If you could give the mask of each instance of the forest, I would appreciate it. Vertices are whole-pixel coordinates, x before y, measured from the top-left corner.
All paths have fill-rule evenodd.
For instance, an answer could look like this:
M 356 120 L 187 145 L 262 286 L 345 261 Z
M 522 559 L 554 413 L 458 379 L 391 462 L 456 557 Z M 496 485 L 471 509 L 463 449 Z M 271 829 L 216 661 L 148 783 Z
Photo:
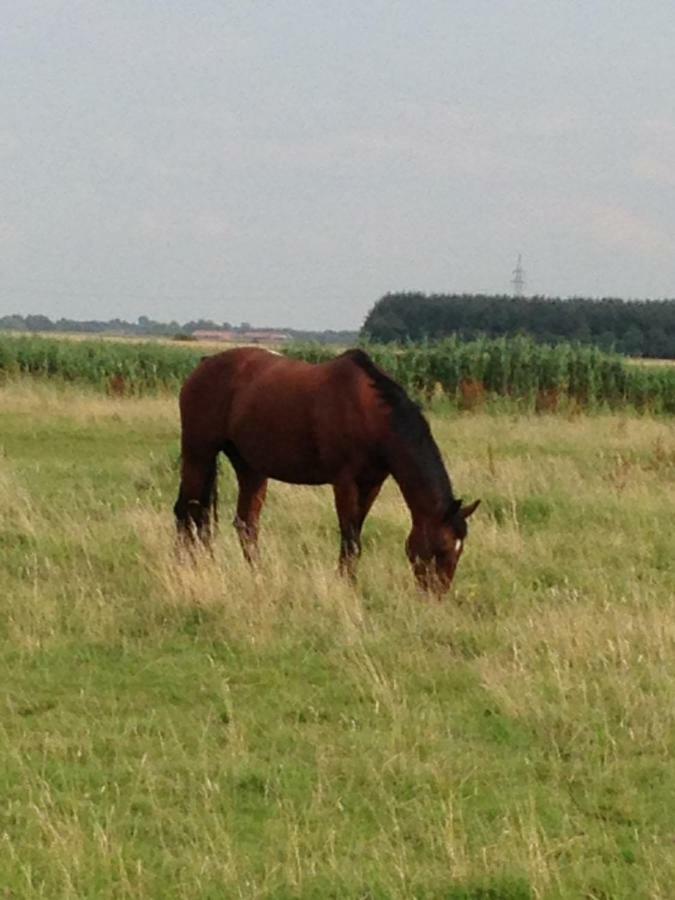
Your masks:
M 591 299 L 578 297 L 558 298 L 471 294 L 430 295 L 412 292 L 387 294 L 375 303 L 364 323 L 361 335 L 374 342 L 402 342 L 440 339 L 453 334 L 466 341 L 482 336 L 497 337 L 525 334 L 540 342 L 555 344 L 569 341 L 595 345 L 605 350 L 613 350 L 629 356 L 670 359 L 675 358 L 675 300 L 625 300 L 614 298 Z

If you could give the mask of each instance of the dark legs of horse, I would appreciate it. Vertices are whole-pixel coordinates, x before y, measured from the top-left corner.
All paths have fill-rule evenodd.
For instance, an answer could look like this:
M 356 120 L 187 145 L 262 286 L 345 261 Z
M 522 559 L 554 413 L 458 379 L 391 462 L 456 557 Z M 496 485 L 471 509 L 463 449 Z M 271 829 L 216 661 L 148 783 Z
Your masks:
M 208 548 L 217 518 L 216 500 L 217 496 L 217 454 L 205 455 L 190 454 L 183 451 L 181 471 L 181 480 L 178 497 L 174 509 L 179 539 L 184 545 L 194 545 L 196 539 Z
M 366 517 L 382 486 L 384 478 L 374 479 L 359 480 L 347 479 L 334 484 L 335 505 L 338 517 L 341 539 L 339 561 L 339 572 L 355 580 L 356 564 L 361 552 L 361 531 Z
M 238 464 L 235 468 L 239 487 L 239 493 L 234 524 L 237 530 L 244 557 L 251 564 L 256 563 L 258 556 L 257 542 L 258 538 L 258 525 L 267 490 L 267 479 Z

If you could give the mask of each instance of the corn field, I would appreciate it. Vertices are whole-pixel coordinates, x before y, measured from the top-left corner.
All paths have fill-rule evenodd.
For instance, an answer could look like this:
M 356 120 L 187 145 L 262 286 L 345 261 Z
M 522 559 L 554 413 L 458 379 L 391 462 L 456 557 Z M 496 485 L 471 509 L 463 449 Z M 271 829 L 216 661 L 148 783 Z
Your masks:
M 0 376 L 7 377 L 24 374 L 90 385 L 114 393 L 146 394 L 162 390 L 176 390 L 199 361 L 203 353 L 194 348 L 156 343 L 127 343 L 102 339 L 76 340 L 28 336 L 14 337 L 2 335 L 0 339 Z
M 593 347 L 572 344 L 542 345 L 523 337 L 462 341 L 452 339 L 435 343 L 400 346 L 372 345 L 365 347 L 377 363 L 422 403 L 440 397 L 460 408 L 469 409 L 507 401 L 525 410 L 554 411 L 564 408 L 609 409 L 631 408 L 644 412 L 675 414 L 675 367 L 637 367 L 618 355 L 605 353 Z M 86 384 L 114 394 L 143 394 L 176 390 L 204 354 L 198 348 L 155 343 L 131 344 L 102 340 L 75 341 L 49 338 L 0 336 L 0 379 L 25 374 Z M 317 363 L 331 358 L 336 351 L 320 344 L 291 345 L 283 350 L 291 357 Z
M 565 406 L 590 409 L 627 407 L 655 413 L 675 414 L 675 367 L 637 367 L 619 355 L 606 353 L 592 346 L 573 344 L 543 345 L 524 337 L 511 338 L 483 339 L 465 342 L 455 339 L 426 344 L 414 344 L 398 347 L 390 345 L 372 345 L 365 347 L 376 362 L 419 400 L 426 401 L 440 395 L 462 408 L 473 408 L 504 398 L 536 411 L 554 411 Z M 330 358 L 330 349 L 317 345 L 290 347 L 287 352 L 294 357 L 317 362 Z

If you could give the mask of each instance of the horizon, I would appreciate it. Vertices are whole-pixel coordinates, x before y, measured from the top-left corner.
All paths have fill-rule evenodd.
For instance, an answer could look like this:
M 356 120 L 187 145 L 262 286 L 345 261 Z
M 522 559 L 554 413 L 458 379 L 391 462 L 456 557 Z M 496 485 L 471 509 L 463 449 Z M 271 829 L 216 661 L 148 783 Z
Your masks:
M 8 313 L 0 313 L 0 320 L 16 317 L 25 319 L 43 317 L 49 319 L 53 325 L 62 320 L 83 324 L 93 322 L 106 324 L 117 321 L 131 325 L 138 325 L 143 318 L 155 324 L 185 326 L 192 323 L 210 323 L 219 328 L 235 330 L 284 330 L 322 332 L 360 331 L 363 323 L 354 327 L 335 328 L 318 326 L 314 327 L 277 322 L 254 323 L 246 319 L 238 321 L 226 318 L 219 321 L 210 317 L 199 315 L 187 318 L 156 319 L 142 312 L 132 318 L 120 316 L 78 318 L 66 315 L 50 315 L 41 311 L 22 312 L 15 310 Z M 377 298 L 367 309 L 364 319 L 381 300 L 391 296 L 420 296 L 428 298 L 467 297 L 479 297 L 509 300 L 543 300 L 552 302 L 559 301 L 565 302 L 579 300 L 595 303 L 609 302 L 632 303 L 675 303 L 675 297 L 624 297 L 608 295 L 596 296 L 568 295 L 567 296 L 527 293 L 521 295 L 513 293 L 426 292 L 414 290 L 394 291 L 388 292 Z
M 142 313 L 134 319 L 115 317 L 104 319 L 76 319 L 67 316 L 50 317 L 42 313 L 15 313 L 0 314 L 0 330 L 4 320 L 17 317 L 24 320 L 46 318 L 52 326 L 58 325 L 61 320 L 74 325 L 110 325 L 119 322 L 121 326 L 128 326 L 132 328 L 143 327 L 145 319 L 148 327 L 173 328 L 185 329 L 189 325 L 195 325 L 194 331 L 206 328 L 227 332 L 283 331 L 312 334 L 350 333 L 357 334 L 361 332 L 364 323 L 355 328 L 331 328 L 296 326 L 281 323 L 268 323 L 258 324 L 245 320 L 237 322 L 226 319 L 220 321 L 199 316 L 195 318 L 181 320 L 177 319 L 168 320 L 154 319 Z M 637 303 L 675 303 L 675 298 L 630 298 L 605 296 L 601 297 L 561 296 L 502 294 L 441 294 L 414 292 L 390 292 L 379 298 L 370 308 L 369 313 L 382 301 L 389 297 L 403 296 L 407 295 L 430 298 L 446 299 L 452 297 L 467 297 L 510 300 L 535 301 L 539 300 L 568 302 L 578 300 L 592 303 L 615 302 L 628 304 Z M 50 330 L 38 328 L 34 331 Z M 85 328 L 82 333 L 88 333 Z

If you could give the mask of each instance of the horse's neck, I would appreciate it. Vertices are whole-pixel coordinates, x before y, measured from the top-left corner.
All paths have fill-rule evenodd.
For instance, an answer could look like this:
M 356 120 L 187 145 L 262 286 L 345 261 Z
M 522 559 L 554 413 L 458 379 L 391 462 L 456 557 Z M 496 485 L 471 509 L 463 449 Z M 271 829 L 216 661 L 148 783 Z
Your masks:
M 428 446 L 418 447 L 410 445 L 404 438 L 390 438 L 387 456 L 392 476 L 397 483 L 409 509 L 414 522 L 438 518 L 444 515 L 453 498 L 450 482 L 437 446 L 430 436 Z

